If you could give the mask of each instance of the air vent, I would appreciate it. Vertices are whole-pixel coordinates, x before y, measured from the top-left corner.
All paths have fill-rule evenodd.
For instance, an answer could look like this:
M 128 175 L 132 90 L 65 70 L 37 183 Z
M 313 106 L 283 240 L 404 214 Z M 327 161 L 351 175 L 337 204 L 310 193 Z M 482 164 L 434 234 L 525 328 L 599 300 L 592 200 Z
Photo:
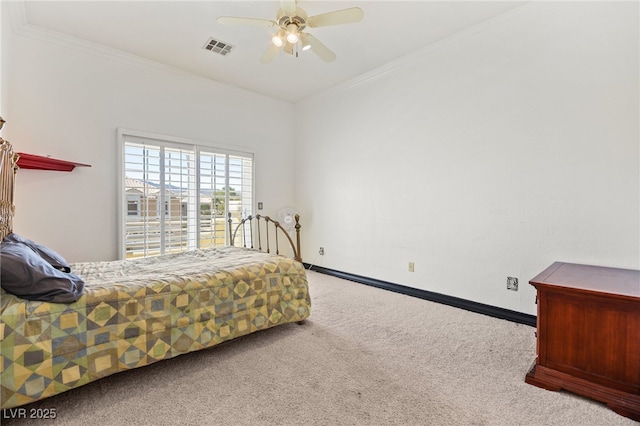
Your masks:
M 203 48 L 212 52 L 217 53 L 223 56 L 225 56 L 230 53 L 234 46 L 222 41 L 211 38 L 210 37 Z

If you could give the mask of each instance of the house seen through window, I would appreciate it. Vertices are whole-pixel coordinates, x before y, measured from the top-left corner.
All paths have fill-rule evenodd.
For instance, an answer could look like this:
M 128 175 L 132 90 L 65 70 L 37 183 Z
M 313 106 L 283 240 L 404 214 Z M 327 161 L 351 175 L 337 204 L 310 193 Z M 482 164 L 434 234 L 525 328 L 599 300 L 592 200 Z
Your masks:
M 123 247 L 126 259 L 178 252 L 199 248 L 222 246 L 228 244 L 228 212 L 234 224 L 252 213 L 253 197 L 253 154 L 233 152 L 203 146 L 124 135 L 123 194 Z

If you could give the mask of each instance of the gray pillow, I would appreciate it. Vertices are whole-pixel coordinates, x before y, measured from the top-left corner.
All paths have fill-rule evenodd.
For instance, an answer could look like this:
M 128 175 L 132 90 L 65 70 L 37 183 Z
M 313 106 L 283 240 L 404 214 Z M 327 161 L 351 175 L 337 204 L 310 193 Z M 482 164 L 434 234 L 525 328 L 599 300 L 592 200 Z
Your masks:
M 22 298 L 29 300 L 47 301 L 58 303 L 72 303 L 81 297 L 84 289 L 84 281 L 77 275 L 61 271 L 55 268 L 34 249 L 23 243 L 5 239 L 0 245 L 0 285 L 6 291 Z
M 9 233 L 3 241 L 7 241 L 21 243 L 29 247 L 41 256 L 45 260 L 55 268 L 65 272 L 70 272 L 70 267 L 67 261 L 59 254 L 55 251 L 45 246 L 14 233 Z

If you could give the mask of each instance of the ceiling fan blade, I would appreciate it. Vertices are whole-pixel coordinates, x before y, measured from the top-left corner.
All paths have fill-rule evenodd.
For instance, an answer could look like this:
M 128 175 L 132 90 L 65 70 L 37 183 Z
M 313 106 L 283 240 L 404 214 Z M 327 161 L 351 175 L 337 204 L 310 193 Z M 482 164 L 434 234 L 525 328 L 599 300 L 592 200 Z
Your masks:
M 309 27 L 320 27 L 324 26 L 345 24 L 358 22 L 362 20 L 364 16 L 363 10 L 357 7 L 345 9 L 309 17 L 307 23 Z
M 285 12 L 289 14 L 293 14 L 295 13 L 297 8 L 296 4 L 296 0 L 280 0 L 281 7 Z
M 270 42 L 270 46 L 260 59 L 260 62 L 266 64 L 271 62 L 277 55 L 281 49 L 281 48 L 276 46 L 271 43 Z
M 274 20 L 252 18 L 236 17 L 222 16 L 217 18 L 217 21 L 222 24 L 229 25 L 259 26 L 260 27 L 270 27 L 278 25 Z
M 310 34 L 306 33 L 306 37 L 307 37 L 312 50 L 325 62 L 331 62 L 335 60 L 337 55 L 317 39 Z

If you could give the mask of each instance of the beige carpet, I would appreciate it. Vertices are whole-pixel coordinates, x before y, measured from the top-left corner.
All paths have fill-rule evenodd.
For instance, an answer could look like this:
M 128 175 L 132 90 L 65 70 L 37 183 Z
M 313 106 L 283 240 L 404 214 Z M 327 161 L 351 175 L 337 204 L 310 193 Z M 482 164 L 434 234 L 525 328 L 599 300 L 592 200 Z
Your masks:
M 354 283 L 309 271 L 313 315 L 302 325 L 286 325 L 241 338 L 224 345 L 119 374 L 31 405 L 25 408 L 56 408 L 56 421 L 2 419 L 2 424 L 125 425 L 516 425 L 631 425 L 636 423 L 612 412 L 602 405 L 564 392 L 549 392 L 524 383 L 524 377 L 534 360 L 535 340 L 533 328 Z

